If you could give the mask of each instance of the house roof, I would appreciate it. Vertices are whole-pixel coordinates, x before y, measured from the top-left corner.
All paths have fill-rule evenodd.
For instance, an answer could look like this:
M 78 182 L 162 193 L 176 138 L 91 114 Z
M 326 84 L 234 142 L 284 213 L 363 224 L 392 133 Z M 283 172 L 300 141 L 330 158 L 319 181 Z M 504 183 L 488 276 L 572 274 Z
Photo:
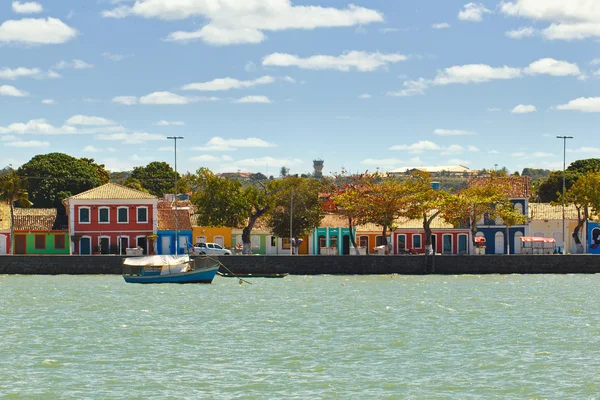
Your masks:
M 503 180 L 504 182 L 508 182 L 508 191 L 504 194 L 510 198 L 529 198 L 530 194 L 530 177 L 526 176 L 508 176 L 504 177 L 476 177 L 471 179 L 468 183 L 468 187 L 481 187 L 486 186 L 491 179 Z
M 175 202 L 173 201 L 159 200 L 158 203 L 158 209 L 173 209 L 177 206 L 179 208 L 189 208 L 193 207 L 193 204 L 188 200 L 180 200 Z
M 11 225 L 10 216 L 10 208 L 8 204 L 4 203 L 0 203 L 0 231 L 10 230 L 10 223 Z
M 404 167 L 400 168 L 390 171 L 390 173 L 404 173 L 408 171 L 412 171 L 416 170 L 425 172 L 434 173 L 448 172 L 453 173 L 469 173 L 473 172 L 468 168 L 464 166 L 460 165 L 453 166 L 428 166 L 408 167 Z
M 111 182 L 95 188 L 94 188 L 70 197 L 69 199 L 78 200 L 92 200 L 115 199 L 157 199 L 157 197 L 151 194 L 117 184 Z
M 158 219 L 158 230 L 192 230 L 192 226 L 191 221 L 189 210 L 185 209 L 159 209 L 157 213 Z
M 333 214 L 327 214 L 323 219 L 319 227 L 328 228 L 347 227 L 348 223 L 347 219 Z M 422 219 L 416 219 L 400 218 L 395 221 L 395 227 L 398 229 L 423 229 L 423 223 Z M 357 232 L 378 232 L 382 231 L 382 227 L 376 224 L 368 223 L 370 224 L 359 225 L 355 228 Z M 454 229 L 453 225 L 444 221 L 441 217 L 437 217 L 432 221 L 431 226 L 432 229 Z
M 67 217 L 63 215 L 58 216 L 55 208 L 50 209 L 46 208 L 37 209 L 35 208 L 14 208 L 14 231 L 42 231 L 67 230 L 68 226 Z
M 562 220 L 562 205 L 554 205 L 547 203 L 530 203 L 528 210 L 528 216 L 530 220 Z M 565 208 L 565 219 L 570 220 L 578 220 L 578 215 L 576 207 L 572 205 L 566 205 Z

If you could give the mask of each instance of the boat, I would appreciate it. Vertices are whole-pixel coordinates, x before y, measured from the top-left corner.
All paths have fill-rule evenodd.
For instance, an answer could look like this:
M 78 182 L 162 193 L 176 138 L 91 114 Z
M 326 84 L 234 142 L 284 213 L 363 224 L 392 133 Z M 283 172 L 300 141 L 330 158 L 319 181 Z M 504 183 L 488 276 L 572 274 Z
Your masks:
M 219 264 L 209 257 L 204 256 L 192 258 L 188 255 L 152 255 L 154 256 L 128 257 L 123 260 L 123 277 L 126 283 L 211 283 L 213 280 L 219 268 Z
M 243 278 L 283 278 L 289 275 L 287 274 L 289 273 L 277 273 L 269 274 L 267 273 L 263 274 L 241 273 L 237 273 L 223 272 L 219 271 L 217 272 L 220 276 L 224 277 Z

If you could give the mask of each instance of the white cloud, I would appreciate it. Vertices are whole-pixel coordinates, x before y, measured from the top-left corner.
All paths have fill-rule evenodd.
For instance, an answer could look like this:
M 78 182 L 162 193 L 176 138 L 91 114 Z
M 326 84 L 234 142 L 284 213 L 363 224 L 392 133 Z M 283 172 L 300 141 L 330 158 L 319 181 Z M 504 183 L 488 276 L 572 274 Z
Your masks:
M 437 23 L 432 25 L 432 28 L 435 29 L 445 29 L 450 28 L 450 24 L 449 24 L 445 22 L 441 23 Z
M 540 74 L 545 74 L 555 76 L 579 76 L 581 73 L 577 64 L 570 63 L 566 61 L 561 61 L 550 58 L 543 58 L 531 63 L 528 67 L 524 69 L 525 73 L 533 75 Z
M 399 159 L 394 158 L 378 159 L 369 158 L 361 161 L 361 164 L 366 165 L 376 166 L 380 166 L 384 168 L 389 168 L 407 163 Z
M 122 61 L 122 60 L 131 56 L 127 55 L 121 54 L 116 54 L 108 52 L 101 53 L 103 54 L 101 55 L 106 59 L 116 62 Z
M 536 107 L 533 105 L 525 105 L 521 104 L 514 107 L 511 112 L 513 114 L 524 114 L 536 112 Z
M 494 80 L 503 80 L 512 79 L 521 76 L 521 70 L 518 68 L 512 68 L 507 66 L 501 67 L 493 67 L 483 64 L 470 64 L 450 67 L 438 72 L 432 83 L 436 85 L 461 84 L 488 82 Z
M 500 154 L 500 152 L 494 149 L 491 150 L 487 152 L 490 154 Z
M 442 155 L 459 154 L 464 152 L 465 150 L 462 146 L 455 144 L 454 144 L 444 148 L 442 152 L 440 154 Z
M 88 145 L 83 148 L 83 152 L 95 153 L 100 152 L 100 148 L 99 150 L 97 147 L 90 145 Z
M 457 136 L 472 135 L 475 133 L 474 132 L 463 130 L 456 130 L 440 129 L 436 129 L 432 132 L 436 135 L 445 136 Z
M 263 58 L 262 64 L 265 66 L 280 66 L 285 67 L 294 66 L 305 69 L 318 70 L 331 69 L 346 72 L 353 70 L 364 72 L 370 72 L 385 67 L 389 64 L 407 60 L 408 56 L 396 53 L 385 54 L 380 52 L 370 53 L 359 51 L 351 51 L 339 56 L 320 55 L 316 55 L 305 58 L 301 58 L 296 55 L 284 53 L 274 53 Z
M 112 102 L 125 105 L 133 105 L 138 104 L 138 98 L 134 96 L 117 96 L 112 99 Z
M 14 141 L 18 140 L 18 137 L 13 135 L 2 135 L 4 136 L 0 136 L 0 140 L 5 141 Z
M 473 152 L 478 152 L 481 150 L 475 146 L 469 145 L 468 144 L 467 149 L 468 151 Z
M 28 92 L 22 91 L 10 85 L 0 85 L 0 96 L 22 97 L 24 97 L 28 96 Z
M 263 148 L 276 147 L 277 145 L 258 138 L 252 137 L 244 139 L 225 139 L 217 136 L 210 139 L 204 146 L 198 147 L 194 147 L 193 150 L 198 151 L 212 151 L 216 152 L 223 151 L 234 151 L 240 148 Z
M 372 95 L 365 93 L 362 94 L 358 96 L 361 99 L 368 99 L 372 98 Z
M 31 68 L 19 67 L 14 69 L 6 68 L 0 69 L 0 79 L 15 80 L 22 77 L 35 77 L 41 75 L 41 70 L 38 68 Z
M 271 157 L 264 157 L 260 158 L 245 159 L 240 160 L 233 163 L 234 166 L 247 167 L 264 167 L 265 165 L 278 166 L 284 166 L 289 167 L 299 165 L 303 163 L 303 161 L 299 159 L 279 159 Z
M 491 107 L 493 108 L 487 108 L 487 111 L 490 112 L 497 112 L 501 111 L 501 108 Z
M 153 125 L 162 126 L 182 126 L 186 124 L 182 121 L 173 121 L 161 120 L 156 123 Z
M 49 70 L 47 74 L 47 77 L 51 79 L 57 79 L 63 77 L 55 71 Z
M 271 103 L 272 101 L 266 96 L 260 96 L 255 95 L 251 96 L 246 96 L 242 98 L 238 99 L 233 102 L 237 103 Z
M 201 156 L 197 156 L 189 158 L 189 161 L 200 162 L 208 162 L 227 161 L 231 161 L 234 159 L 233 158 L 227 155 L 216 156 L 210 155 L 199 155 Z
M 140 104 L 152 104 L 156 105 L 177 104 L 179 105 L 184 104 L 188 104 L 192 102 L 190 98 L 183 96 L 170 92 L 164 91 L 159 92 L 154 92 L 147 95 L 143 96 L 139 99 Z
M 582 97 L 570 101 L 567 104 L 559 105 L 555 108 L 558 110 L 572 110 L 586 112 L 600 112 L 600 97 L 592 97 L 586 98 Z
M 0 24 L 0 42 L 28 44 L 32 45 L 51 44 L 59 44 L 64 43 L 76 37 L 78 32 L 58 19 L 50 17 L 46 19 L 37 19 L 27 18 L 19 20 L 7 20 Z
M 180 0 L 176 2 L 163 0 L 140 0 L 131 5 L 121 5 L 111 10 L 102 11 L 102 16 L 110 18 L 124 18 L 128 16 L 136 16 L 166 20 L 178 20 L 190 18 L 200 18 L 208 23 L 196 31 L 179 31 L 171 33 L 166 39 L 173 41 L 186 41 L 199 39 L 213 45 L 250 44 L 262 42 L 266 37 L 263 31 L 276 31 L 292 29 L 312 30 L 317 28 L 358 26 L 376 22 L 383 22 L 383 15 L 378 11 L 352 5 L 344 9 L 316 6 L 293 6 L 290 0 L 248 1 L 215 0 L 211 1 Z
M 424 95 L 426 90 L 429 86 L 429 82 L 423 78 L 416 80 L 412 80 L 403 82 L 404 89 L 398 91 L 385 93 L 389 96 L 402 97 L 406 97 L 420 95 Z
M 23 14 L 42 13 L 43 9 L 42 5 L 36 2 L 26 2 L 22 3 L 18 1 L 14 1 L 12 4 L 12 10 L 16 13 Z
M 54 67 L 54 68 L 59 69 L 89 69 L 94 67 L 94 65 L 92 64 L 87 63 L 84 61 L 79 59 L 75 59 L 70 62 L 62 60 L 57 63 Z
M 420 141 L 410 145 L 395 145 L 389 148 L 392 150 L 404 150 L 409 151 L 412 153 L 420 153 L 424 151 L 436 150 L 440 150 L 441 148 L 440 146 L 430 141 Z
M 380 32 L 385 34 L 388 33 L 393 33 L 401 31 L 401 29 L 399 28 L 382 28 L 378 30 L 380 31 Z
M 154 141 L 167 140 L 165 135 L 152 134 L 143 132 L 135 132 L 133 133 L 126 133 L 104 134 L 100 134 L 95 137 L 99 140 L 114 141 L 118 141 L 124 144 L 136 144 L 143 143 L 149 141 Z
M 5 127 L 0 126 L 0 134 L 8 133 L 19 134 L 34 134 L 49 135 L 72 134 L 77 133 L 77 129 L 72 126 L 55 127 L 43 119 L 34 119 L 24 123 L 13 123 Z
M 97 126 L 114 125 L 114 122 L 105 118 L 93 116 L 79 115 L 74 115 L 67 120 L 65 124 L 72 126 L 80 125 L 91 126 Z
M 465 21 L 481 22 L 484 14 L 489 13 L 493 13 L 482 4 L 480 2 L 479 4 L 473 3 L 469 3 L 464 5 L 464 9 L 458 13 L 458 19 Z
M 536 30 L 534 28 L 530 27 L 524 27 L 514 30 L 508 31 L 505 33 L 507 37 L 514 39 L 521 39 L 521 38 L 534 36 L 536 34 Z
M 249 63 L 248 61 L 244 67 L 245 71 L 250 72 L 254 71 L 258 68 L 257 67 L 255 63 L 250 61 Z
M 20 148 L 45 148 L 50 146 L 49 142 L 43 141 L 33 140 L 29 140 L 31 141 L 19 141 L 6 143 L 6 146 Z
M 41 104 L 52 105 L 56 104 L 56 101 L 53 99 L 43 99 L 41 102 L 43 103 Z
M 510 154 L 512 155 L 510 156 L 515 157 L 525 157 L 527 154 L 524 152 L 514 152 Z
M 596 58 L 592 60 L 589 64 L 592 65 L 600 65 L 600 58 Z
M 253 87 L 259 85 L 270 84 L 276 81 L 274 77 L 270 76 L 265 76 L 252 80 L 240 80 L 228 77 L 213 80 L 208 82 L 198 83 L 193 83 L 185 85 L 180 89 L 184 90 L 214 91 L 224 91 L 232 89 L 237 89 Z
M 593 0 L 569 0 L 559 1 L 555 0 L 551 1 L 541 0 L 511 0 L 500 3 L 500 10 L 509 16 L 527 18 L 534 20 L 549 21 L 550 25 L 541 32 L 545 38 L 552 40 L 569 40 L 584 39 L 589 37 L 600 36 L 600 3 Z

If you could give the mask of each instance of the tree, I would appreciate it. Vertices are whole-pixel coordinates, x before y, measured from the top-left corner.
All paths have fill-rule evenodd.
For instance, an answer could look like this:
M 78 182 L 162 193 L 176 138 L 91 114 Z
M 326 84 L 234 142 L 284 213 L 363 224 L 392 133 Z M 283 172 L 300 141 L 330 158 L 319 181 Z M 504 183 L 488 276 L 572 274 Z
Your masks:
M 289 174 L 290 169 L 284 166 L 282 166 L 280 170 L 280 176 L 283 177 L 287 177 Z
M 407 190 L 410 194 L 407 199 L 407 203 L 403 215 L 410 219 L 422 219 L 425 236 L 425 246 L 427 254 L 432 254 L 433 251 L 431 238 L 432 234 L 431 224 L 439 215 L 443 213 L 450 196 L 447 192 L 433 189 L 431 176 L 428 172 L 414 171 L 406 182 Z
M 164 162 L 154 161 L 143 167 L 135 167 L 131 174 L 131 178 L 137 179 L 141 183 L 142 187 L 148 190 L 148 192 L 156 196 L 161 197 L 165 194 L 174 193 L 175 183 L 175 179 L 180 179 L 179 173 L 176 174 L 172 167 L 168 163 Z
M 267 218 L 272 230 L 275 235 L 284 238 L 288 237 L 297 239 L 310 233 L 313 228 L 318 227 L 324 215 L 324 212 L 319 197 L 321 187 L 321 183 L 317 180 L 311 179 L 290 177 L 279 181 L 275 181 L 273 196 L 273 207 L 268 214 Z
M 539 201 L 544 203 L 548 203 L 557 201 L 563 190 L 563 171 L 553 171 L 545 181 L 540 184 L 537 190 Z M 571 170 L 565 171 L 565 190 L 569 190 L 574 183 L 576 182 L 580 175 L 579 171 Z
M 522 171 L 521 176 L 528 176 L 530 177 L 532 181 L 540 180 L 544 180 L 547 179 L 552 171 L 551 170 L 543 169 L 528 168 L 524 168 Z
M 137 179 L 130 176 L 129 175 L 122 183 L 123 185 L 132 189 L 148 193 L 150 192 L 147 189 L 143 187 L 142 183 Z
M 63 214 L 62 199 L 83 192 L 109 182 L 109 176 L 103 165 L 95 163 L 93 159 L 78 159 L 62 153 L 51 153 L 43 155 L 37 155 L 18 169 L 18 175 L 28 179 L 29 197 L 36 208 L 57 208 L 58 214 Z
M 30 207 L 31 203 L 28 198 L 28 194 L 26 190 L 27 185 L 27 181 L 19 176 L 16 171 L 13 171 L 0 176 L 0 200 L 9 204 L 10 210 L 11 225 L 10 230 L 10 239 L 11 249 L 10 254 L 14 254 L 14 205 L 17 201 L 21 207 Z
M 571 171 L 578 172 L 584 174 L 591 172 L 600 172 L 600 159 L 596 158 L 591 159 L 577 160 L 573 162 L 568 166 L 567 171 Z
M 495 204 L 494 211 L 494 216 L 501 218 L 503 222 L 506 226 L 506 254 L 511 254 L 510 249 L 509 230 L 511 226 L 525 224 L 527 223 L 527 217 L 523 213 L 516 211 L 513 204 L 507 197 L 502 202 Z M 513 251 L 514 254 L 514 248 Z

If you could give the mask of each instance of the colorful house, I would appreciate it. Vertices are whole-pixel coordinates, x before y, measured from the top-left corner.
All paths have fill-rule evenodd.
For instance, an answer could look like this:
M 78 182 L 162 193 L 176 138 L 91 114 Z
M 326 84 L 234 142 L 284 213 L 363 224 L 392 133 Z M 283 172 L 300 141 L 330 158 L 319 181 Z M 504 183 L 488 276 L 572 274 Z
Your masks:
M 436 254 L 453 255 L 463 255 L 471 253 L 472 244 L 470 230 L 465 228 L 456 228 L 451 224 L 444 221 L 440 216 L 432 220 L 430 227 L 432 231 L 431 236 L 431 242 L 433 250 Z M 426 251 L 425 244 L 425 232 L 423 228 L 423 221 L 420 219 L 409 220 L 405 219 L 397 221 L 396 225 L 398 228 L 393 232 L 395 245 L 394 250 L 394 254 L 403 254 L 408 250 L 412 250 L 423 255 Z
M 179 243 L 177 254 L 186 254 L 194 244 L 192 241 L 192 227 L 189 210 L 187 209 L 180 209 L 164 208 L 158 210 L 157 253 L 165 255 L 175 254 L 176 244 L 176 237 Z
M 192 234 L 193 244 L 200 243 L 214 243 L 218 244 L 222 247 L 227 248 L 231 248 L 232 244 L 232 228 L 224 227 L 207 227 L 193 226 L 192 230 Z
M 338 216 L 329 214 L 323 218 L 319 227 L 314 229 L 311 236 L 311 254 L 338 255 L 347 255 L 351 254 L 352 243 L 350 236 L 351 232 L 347 225 L 347 220 Z M 353 228 L 353 235 L 356 231 L 356 228 Z
M 70 254 L 70 247 L 68 226 L 68 222 L 65 215 L 59 216 L 56 209 L 14 208 L 14 239 L 15 243 L 14 250 L 15 254 Z
M 113 183 L 109 183 L 70 197 L 63 201 L 69 218 L 69 227 L 74 254 L 126 254 L 126 248 L 138 247 L 143 249 L 143 253 L 154 252 L 149 248 L 148 235 L 156 235 L 158 226 L 157 214 L 158 210 L 158 198 L 150 194 Z
M 511 226 L 508 230 L 508 238 L 507 235 L 507 228 L 500 219 L 495 220 L 490 218 L 486 215 L 481 220 L 477 222 L 477 237 L 484 237 L 486 244 L 486 254 L 513 254 L 522 247 L 520 238 L 528 235 L 528 224 Z M 513 204 L 515 209 L 522 214 L 528 211 L 528 201 L 530 194 L 530 178 L 526 176 L 507 176 L 505 177 L 479 177 L 471 179 L 468 185 L 477 187 L 487 185 L 490 179 L 503 180 L 507 185 L 506 193 L 504 193 Z
M 271 232 L 269 228 L 265 223 L 263 219 L 259 218 L 254 225 L 250 237 L 252 254 L 265 255 L 273 255 L 278 254 L 277 239 Z M 241 248 L 243 244 L 242 238 L 243 228 L 234 228 L 231 233 L 232 237 L 232 248 Z
M 10 208 L 8 204 L 4 203 L 0 203 L 0 255 L 5 254 L 10 254 L 11 245 L 10 244 L 10 231 L 11 223 L 10 212 Z
M 587 250 L 589 254 L 600 254 L 600 224 L 597 222 L 588 222 L 587 227 Z
M 529 236 L 555 239 L 557 247 L 562 247 L 563 229 L 562 220 L 563 222 L 562 205 L 554 205 L 546 203 L 530 203 L 528 206 L 529 232 Z M 565 208 L 565 225 L 566 237 L 570 239 L 565 245 L 565 253 L 576 253 L 576 246 L 572 234 L 578 222 L 578 212 L 574 205 L 567 205 Z M 585 240 L 582 240 L 585 229 L 585 226 L 579 233 L 580 241 L 585 244 Z M 520 253 L 516 250 L 515 253 Z

